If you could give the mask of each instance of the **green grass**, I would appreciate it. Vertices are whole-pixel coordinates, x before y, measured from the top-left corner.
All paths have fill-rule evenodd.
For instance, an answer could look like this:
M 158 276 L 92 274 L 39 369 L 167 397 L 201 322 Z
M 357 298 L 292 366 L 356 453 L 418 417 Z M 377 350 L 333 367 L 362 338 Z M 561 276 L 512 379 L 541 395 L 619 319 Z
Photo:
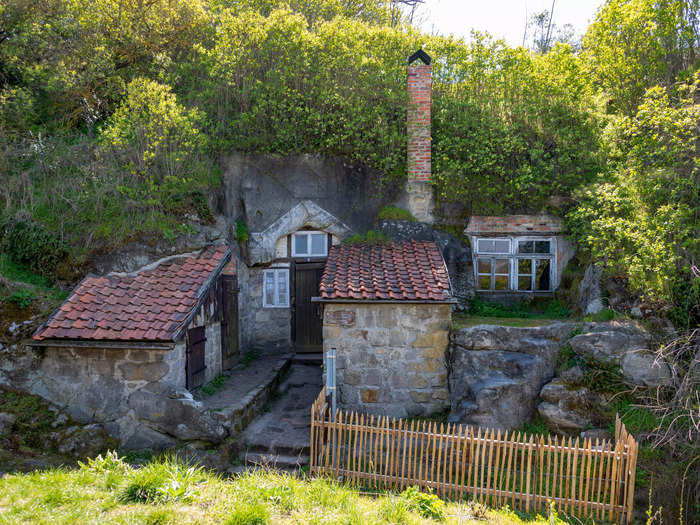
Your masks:
M 534 300 L 531 302 L 522 301 L 513 305 L 506 305 L 499 303 L 494 303 L 486 302 L 475 296 L 470 303 L 469 313 L 475 316 L 504 318 L 553 319 L 567 319 L 571 317 L 571 313 L 560 301 L 555 299 L 549 300 Z
M 584 321 L 589 322 L 605 322 L 613 320 L 621 317 L 618 313 L 613 310 L 609 308 L 605 308 L 595 314 L 591 314 L 584 316 Z
M 381 232 L 379 232 L 372 230 L 370 230 L 362 234 L 356 234 L 348 237 L 343 240 L 343 243 L 348 244 L 383 244 L 391 242 L 389 236 Z
M 245 352 L 241 357 L 238 364 L 237 368 L 242 369 L 246 368 L 255 361 L 260 358 L 261 355 L 259 351 L 254 349 L 252 349 Z
M 454 330 L 484 324 L 518 327 L 529 327 L 544 326 L 553 322 L 557 321 L 557 319 L 538 318 L 526 318 L 475 316 L 460 312 L 453 314 L 452 324 Z
M 379 212 L 377 216 L 377 220 L 404 220 L 416 222 L 416 218 L 408 211 L 404 209 L 394 206 L 384 206 Z
M 3 288 L 0 297 L 0 301 L 6 300 L 23 310 L 38 302 L 45 303 L 48 309 L 52 309 L 67 297 L 68 292 L 62 290 L 46 278 L 33 272 L 21 264 L 14 261 L 6 254 L 0 254 L 0 274 L 9 284 L 9 288 Z
M 224 479 L 201 469 L 193 468 L 172 458 L 160 458 L 140 467 L 132 467 L 113 452 L 71 469 L 62 468 L 23 474 L 9 474 L 0 479 L 0 521 L 4 524 L 34 523 L 57 524 L 93 523 L 108 524 L 114 523 L 213 524 L 323 523 L 352 524 L 426 524 L 437 523 L 475 525 L 555 524 L 563 522 L 555 519 L 521 517 L 508 510 L 489 510 L 479 505 L 443 502 L 434 496 L 412 490 L 399 494 L 380 494 L 370 497 L 346 486 L 322 479 L 305 479 L 268 471 L 257 471 L 229 479 Z

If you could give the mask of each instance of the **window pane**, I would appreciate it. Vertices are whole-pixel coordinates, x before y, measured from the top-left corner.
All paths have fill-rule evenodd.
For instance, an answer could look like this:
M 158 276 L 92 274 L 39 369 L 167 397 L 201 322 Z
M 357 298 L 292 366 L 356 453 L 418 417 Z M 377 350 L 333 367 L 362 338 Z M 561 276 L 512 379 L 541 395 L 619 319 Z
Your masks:
M 479 276 L 478 283 L 478 289 L 481 290 L 490 290 L 491 279 L 490 276 L 486 275 L 484 276 Z
M 507 290 L 508 288 L 508 277 L 506 276 L 496 276 L 495 279 L 495 289 L 498 290 Z
M 274 282 L 274 271 L 269 271 L 264 273 L 264 284 L 265 304 L 272 306 L 275 304 L 274 299 L 275 299 L 274 294 L 275 283 Z
M 518 259 L 518 275 L 528 275 L 532 273 L 532 259 Z
M 534 241 L 519 241 L 518 252 L 519 253 L 533 253 L 534 251 Z
M 482 239 L 478 239 L 478 251 L 482 253 L 509 253 L 509 240 Z
M 498 274 L 509 274 L 509 260 L 507 259 L 496 259 L 495 262 L 495 273 Z
M 297 255 L 308 255 L 308 245 L 307 234 L 294 234 L 294 253 Z
M 551 241 L 547 240 L 548 241 L 537 241 L 533 244 L 535 244 L 534 249 L 534 253 L 543 254 L 550 254 L 551 252 Z
M 535 273 L 535 289 L 538 291 L 550 291 L 550 275 L 551 261 L 548 259 L 540 259 L 535 261 L 536 262 Z
M 531 290 L 531 276 L 519 276 L 518 279 L 518 290 L 523 291 L 527 291 Z
M 287 297 L 288 291 L 287 278 L 288 274 L 286 270 L 277 270 L 278 294 L 278 300 L 277 305 L 282 306 L 288 303 Z
M 490 274 L 491 270 L 491 263 L 490 259 L 478 259 L 478 273 L 489 274 Z
M 311 240 L 312 244 L 311 253 L 314 255 L 327 255 L 327 238 L 326 234 L 311 234 Z

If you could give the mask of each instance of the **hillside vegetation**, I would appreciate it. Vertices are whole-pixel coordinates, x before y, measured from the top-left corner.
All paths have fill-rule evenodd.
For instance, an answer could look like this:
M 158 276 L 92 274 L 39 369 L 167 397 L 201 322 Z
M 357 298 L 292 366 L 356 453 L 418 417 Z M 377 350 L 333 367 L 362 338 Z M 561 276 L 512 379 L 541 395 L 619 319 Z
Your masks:
M 482 33 L 468 41 L 424 34 L 402 21 L 392 0 L 153 0 L 9 0 L 0 4 L 0 232 L 3 250 L 12 260 L 49 279 L 75 280 L 92 257 L 136 238 L 173 238 L 191 232 L 188 216 L 212 219 L 211 194 L 220 179 L 219 155 L 231 150 L 285 154 L 308 153 L 340 156 L 376 169 L 382 184 L 399 184 L 405 176 L 406 57 L 421 46 L 434 57 L 433 136 L 433 180 L 440 200 L 461 202 L 465 214 L 548 210 L 567 216 L 582 252 L 628 280 L 631 290 L 668 311 L 679 326 L 697 323 L 700 286 L 690 271 L 698 256 L 698 18 L 698 0 L 607 0 L 577 48 L 564 43 L 515 49 Z

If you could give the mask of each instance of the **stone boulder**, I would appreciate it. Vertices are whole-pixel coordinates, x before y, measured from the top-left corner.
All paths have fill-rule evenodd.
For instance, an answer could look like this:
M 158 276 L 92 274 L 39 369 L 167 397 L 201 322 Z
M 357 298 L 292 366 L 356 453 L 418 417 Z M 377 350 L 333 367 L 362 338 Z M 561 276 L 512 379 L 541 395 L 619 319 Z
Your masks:
M 601 283 L 602 268 L 591 263 L 586 269 L 583 277 L 579 284 L 580 306 L 584 315 L 596 314 L 604 308 Z
M 193 399 L 191 393 L 184 389 L 175 388 L 159 383 L 154 383 L 132 393 L 129 397 L 128 406 L 132 410 L 136 419 L 154 430 L 174 437 L 180 440 L 198 440 L 216 443 L 221 442 L 226 435 L 225 429 L 205 413 L 203 405 Z
M 506 429 L 520 427 L 534 415 L 537 397 L 542 386 L 553 378 L 560 347 L 576 327 L 575 323 L 556 322 L 546 326 L 525 328 L 483 324 L 458 330 L 453 333 L 450 354 L 450 421 Z
M 0 413 L 0 435 L 9 434 L 11 431 L 15 421 L 15 415 L 8 413 Z
M 595 397 L 586 387 L 571 388 L 558 378 L 543 386 L 540 394 L 541 402 L 537 408 L 539 414 L 551 429 L 559 433 L 570 434 L 575 434 L 580 432 L 592 423 L 590 417 L 591 411 L 595 403 Z
M 635 384 L 653 387 L 669 384 L 672 378 L 671 372 L 667 363 L 650 352 L 641 349 L 629 351 L 622 357 L 621 364 L 621 370 L 624 377 Z
M 570 343 L 573 351 L 578 355 L 585 358 L 592 358 L 603 361 L 613 361 L 619 363 L 626 352 L 649 348 L 649 334 L 635 323 L 629 322 L 617 322 L 613 321 L 608 323 L 583 323 L 582 333 L 571 338 Z
M 69 427 L 63 431 L 53 434 L 52 437 L 57 443 L 59 453 L 80 457 L 95 456 L 103 451 L 108 447 L 109 439 L 101 425 L 97 424 L 92 424 L 81 427 L 77 426 Z

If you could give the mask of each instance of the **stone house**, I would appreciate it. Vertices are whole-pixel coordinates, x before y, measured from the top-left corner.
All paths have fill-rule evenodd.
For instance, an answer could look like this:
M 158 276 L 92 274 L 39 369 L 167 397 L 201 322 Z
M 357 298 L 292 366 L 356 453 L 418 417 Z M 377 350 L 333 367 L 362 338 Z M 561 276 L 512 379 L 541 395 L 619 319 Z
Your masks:
M 144 403 L 156 406 L 154 396 L 196 388 L 220 374 L 223 368 L 231 366 L 238 353 L 235 326 L 235 277 L 229 248 L 224 244 L 209 246 L 199 252 L 164 258 L 134 273 L 86 277 L 59 308 L 33 335 L 31 345 L 41 349 L 41 385 L 35 388 L 42 396 L 68 409 L 77 421 L 97 421 L 128 442 L 130 431 L 143 434 L 144 428 L 133 421 L 140 416 L 148 418 L 154 414 L 138 414 L 150 410 Z M 141 435 L 134 442 L 149 444 Z
M 336 375 L 340 405 L 345 408 L 371 413 L 403 417 L 436 413 L 448 407 L 447 353 L 453 300 L 446 265 L 435 242 L 413 240 L 401 243 L 340 246 L 332 248 L 320 285 L 320 296 L 312 299 L 323 306 L 323 338 L 324 356 L 332 348 L 336 350 Z
M 573 255 L 572 245 L 564 234 L 562 222 L 558 217 L 542 214 L 534 215 L 472 216 L 464 232 L 470 240 L 472 252 L 476 292 L 480 297 L 490 301 L 513 302 L 527 297 L 540 296 L 552 296 L 554 291 L 558 287 L 563 269 Z

